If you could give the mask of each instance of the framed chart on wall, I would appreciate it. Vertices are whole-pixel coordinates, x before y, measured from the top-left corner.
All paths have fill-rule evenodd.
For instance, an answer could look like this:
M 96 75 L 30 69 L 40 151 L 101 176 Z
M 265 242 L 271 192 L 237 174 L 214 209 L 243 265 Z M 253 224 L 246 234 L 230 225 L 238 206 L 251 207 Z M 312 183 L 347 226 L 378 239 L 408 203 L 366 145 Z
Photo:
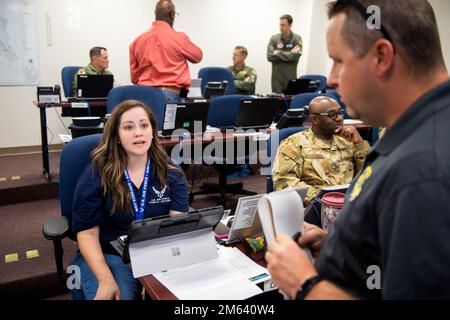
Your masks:
M 24 86 L 28 85 L 33 86 L 38 84 L 39 74 L 37 46 L 36 23 L 36 13 L 35 0 L 25 0 L 21 1 L 11 0 L 2 0 L 0 3 L 0 85 L 11 85 Z

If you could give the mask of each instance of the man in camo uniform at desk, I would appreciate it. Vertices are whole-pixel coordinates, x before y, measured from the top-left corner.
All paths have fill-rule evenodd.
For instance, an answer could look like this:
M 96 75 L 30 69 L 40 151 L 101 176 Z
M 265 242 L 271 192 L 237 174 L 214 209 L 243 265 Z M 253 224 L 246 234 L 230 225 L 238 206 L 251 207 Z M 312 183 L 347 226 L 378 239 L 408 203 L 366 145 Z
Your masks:
M 278 148 L 272 171 L 274 190 L 281 190 L 287 188 L 296 188 L 309 187 L 305 200 L 307 205 L 321 188 L 350 183 L 362 165 L 369 150 L 369 144 L 363 140 L 356 129 L 351 126 L 343 127 L 343 111 L 335 100 L 323 95 L 312 100 L 309 106 L 309 112 L 312 124 L 312 128 L 292 135 L 284 140 Z
M 237 94 L 250 95 L 255 95 L 255 88 L 257 77 L 255 69 L 246 65 L 245 60 L 248 54 L 248 50 L 242 46 L 236 46 L 233 52 L 233 65 L 227 68 L 233 73 L 234 78 L 234 82 Z
M 90 50 L 90 63 L 85 67 L 80 68 L 74 76 L 72 84 L 72 92 L 73 96 L 77 96 L 77 76 L 86 74 L 101 75 L 111 75 L 112 73 L 107 69 L 109 65 L 109 58 L 107 49 L 102 47 L 95 47 Z

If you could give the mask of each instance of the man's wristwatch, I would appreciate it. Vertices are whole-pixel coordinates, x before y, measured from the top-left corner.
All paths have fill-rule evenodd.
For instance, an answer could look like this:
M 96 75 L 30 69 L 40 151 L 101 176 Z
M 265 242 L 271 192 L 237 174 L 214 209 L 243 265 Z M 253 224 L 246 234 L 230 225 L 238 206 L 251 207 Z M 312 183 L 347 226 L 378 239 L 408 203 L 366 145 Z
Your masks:
M 322 280 L 323 280 L 320 275 L 316 275 L 306 280 L 298 290 L 295 299 L 298 300 L 304 300 L 305 297 L 308 293 L 313 287 L 315 285 Z

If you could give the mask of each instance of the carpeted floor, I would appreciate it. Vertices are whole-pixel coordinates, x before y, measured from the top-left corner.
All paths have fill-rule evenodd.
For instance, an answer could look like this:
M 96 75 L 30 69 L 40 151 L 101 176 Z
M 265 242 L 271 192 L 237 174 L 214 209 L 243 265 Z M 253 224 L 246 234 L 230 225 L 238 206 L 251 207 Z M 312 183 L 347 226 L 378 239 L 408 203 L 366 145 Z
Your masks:
M 57 182 L 59 178 L 59 165 L 60 151 L 53 151 L 49 153 L 49 161 L 52 178 L 56 183 L 48 184 L 46 179 L 43 174 L 42 158 L 40 153 L 32 153 L 16 155 L 0 155 L 0 206 L 54 198 L 57 196 L 58 189 Z
M 42 222 L 46 217 L 60 215 L 59 203 L 55 196 L 50 199 L 28 202 L 27 191 L 17 193 L 22 196 L 22 203 L 5 205 L 0 202 L 0 214 L 1 218 L 0 229 L 0 251 L 2 259 L 0 263 L 0 299 L 55 299 L 59 300 L 70 299 L 65 283 L 65 279 L 60 279 L 56 274 L 56 267 L 54 262 L 53 243 L 45 239 L 42 234 Z M 57 185 L 49 185 L 41 182 L 31 185 L 41 178 L 41 161 L 38 165 L 34 164 L 41 157 L 29 156 L 11 157 L 6 161 L 5 157 L 0 157 L 1 174 L 10 176 L 16 174 L 26 178 L 29 172 L 28 186 L 24 184 L 20 187 L 24 190 L 36 190 L 30 192 L 39 198 L 53 187 L 56 196 Z M 191 167 L 187 172 L 187 177 L 194 190 L 198 189 L 205 181 L 218 182 L 217 174 L 213 168 L 196 166 L 193 173 Z M 260 193 L 264 193 L 266 188 L 266 177 L 256 174 L 248 177 L 233 180 L 229 183 L 243 182 L 246 189 Z M 203 195 L 195 197 L 191 206 L 195 208 L 203 208 L 216 205 L 219 199 L 217 195 Z M 77 250 L 77 245 L 66 238 L 63 242 L 64 252 L 64 265 L 66 266 Z M 230 195 L 227 199 L 227 207 L 234 209 L 240 195 Z M 18 261 L 6 263 L 7 256 L 17 254 Z M 4 192 L 19 186 L 11 184 L 9 188 L 3 187 Z M 28 168 L 18 172 L 16 167 L 21 166 Z M 55 163 L 59 163 L 59 153 L 55 157 Z M 27 259 L 27 252 L 33 256 Z
M 41 153 L 27 153 L 29 154 L 9 155 L 0 155 L 0 190 L 41 184 L 46 182 L 43 173 L 43 166 Z M 60 151 L 49 151 L 49 159 L 50 171 L 53 177 L 57 180 L 59 172 L 59 165 Z

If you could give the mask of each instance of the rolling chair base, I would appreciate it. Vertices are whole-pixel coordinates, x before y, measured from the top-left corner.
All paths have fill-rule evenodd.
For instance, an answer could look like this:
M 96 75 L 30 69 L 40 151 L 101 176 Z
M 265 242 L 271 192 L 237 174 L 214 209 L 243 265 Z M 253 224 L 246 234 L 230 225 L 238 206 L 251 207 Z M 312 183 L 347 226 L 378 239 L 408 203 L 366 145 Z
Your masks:
M 226 197 L 227 193 L 231 194 L 254 195 L 258 194 L 255 192 L 243 189 L 243 183 L 241 182 L 239 183 L 227 184 L 227 173 L 222 170 L 219 174 L 219 183 L 204 183 L 199 191 L 191 192 L 189 198 L 190 203 L 192 203 L 194 196 L 199 195 L 216 194 L 220 194 L 219 204 L 225 207 Z

